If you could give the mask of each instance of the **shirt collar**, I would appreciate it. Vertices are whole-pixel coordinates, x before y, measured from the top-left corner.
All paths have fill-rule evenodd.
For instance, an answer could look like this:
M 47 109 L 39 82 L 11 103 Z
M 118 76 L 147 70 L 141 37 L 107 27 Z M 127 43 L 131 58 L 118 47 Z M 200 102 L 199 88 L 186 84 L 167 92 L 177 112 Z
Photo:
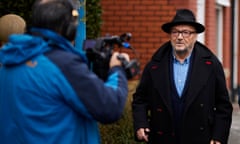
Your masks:
M 192 54 L 192 51 L 189 56 L 185 59 L 183 64 L 189 64 L 190 63 L 190 59 Z M 176 59 L 176 57 L 172 51 L 172 54 L 174 62 L 178 62 L 180 61 Z

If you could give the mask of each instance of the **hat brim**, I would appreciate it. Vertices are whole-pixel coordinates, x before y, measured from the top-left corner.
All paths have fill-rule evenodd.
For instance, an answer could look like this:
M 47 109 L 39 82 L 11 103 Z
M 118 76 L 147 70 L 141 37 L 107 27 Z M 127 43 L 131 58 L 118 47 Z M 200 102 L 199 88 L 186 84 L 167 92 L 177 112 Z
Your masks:
M 205 28 L 202 24 L 194 22 L 188 22 L 184 21 L 186 22 L 171 22 L 163 24 L 162 27 L 161 27 L 164 32 L 169 33 L 171 32 L 171 28 L 174 26 L 183 24 L 185 25 L 189 25 L 193 26 L 196 30 L 196 33 L 200 33 L 204 32 Z

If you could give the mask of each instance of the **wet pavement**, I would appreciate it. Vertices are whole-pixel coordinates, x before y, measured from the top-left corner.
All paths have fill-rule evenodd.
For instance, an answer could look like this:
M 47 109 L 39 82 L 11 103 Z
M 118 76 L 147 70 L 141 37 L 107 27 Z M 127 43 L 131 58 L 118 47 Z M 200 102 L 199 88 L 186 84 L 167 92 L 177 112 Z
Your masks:
M 230 133 L 229 140 L 228 144 L 240 144 L 240 109 L 237 103 L 234 103 L 233 106 L 234 110 L 233 108 L 232 124 Z

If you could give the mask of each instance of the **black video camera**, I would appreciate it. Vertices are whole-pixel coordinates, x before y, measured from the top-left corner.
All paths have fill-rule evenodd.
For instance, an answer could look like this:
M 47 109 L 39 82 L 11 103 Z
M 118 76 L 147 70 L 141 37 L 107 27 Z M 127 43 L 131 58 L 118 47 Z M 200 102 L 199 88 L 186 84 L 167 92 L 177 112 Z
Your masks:
M 131 49 L 135 54 L 135 50 L 130 46 L 129 42 L 131 38 L 131 33 L 125 33 L 119 36 L 103 37 L 95 39 L 85 40 L 84 43 L 84 50 L 86 51 L 86 55 L 89 61 L 89 65 L 90 69 L 92 69 L 95 74 L 99 76 L 102 80 L 106 81 L 107 77 L 108 77 L 109 65 L 110 59 L 112 55 L 114 47 L 117 45 L 120 48 L 125 47 L 123 48 Z M 127 79 L 130 79 L 139 74 L 140 70 L 140 65 L 137 59 L 133 59 L 129 63 L 123 56 L 119 55 L 118 58 L 122 63 L 123 68 L 124 68 L 126 73 Z

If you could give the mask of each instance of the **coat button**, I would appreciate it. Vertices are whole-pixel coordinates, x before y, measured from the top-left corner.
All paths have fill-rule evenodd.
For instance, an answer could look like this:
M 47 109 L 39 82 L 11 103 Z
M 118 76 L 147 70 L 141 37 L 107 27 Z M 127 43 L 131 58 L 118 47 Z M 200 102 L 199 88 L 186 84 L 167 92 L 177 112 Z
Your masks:
M 200 127 L 200 130 L 203 131 L 204 129 L 204 127 Z
M 200 107 L 204 107 L 204 104 L 200 104 Z
M 156 132 L 160 135 L 163 135 L 163 132 L 161 131 Z
M 160 108 L 157 109 L 158 112 L 162 112 L 164 110 Z

